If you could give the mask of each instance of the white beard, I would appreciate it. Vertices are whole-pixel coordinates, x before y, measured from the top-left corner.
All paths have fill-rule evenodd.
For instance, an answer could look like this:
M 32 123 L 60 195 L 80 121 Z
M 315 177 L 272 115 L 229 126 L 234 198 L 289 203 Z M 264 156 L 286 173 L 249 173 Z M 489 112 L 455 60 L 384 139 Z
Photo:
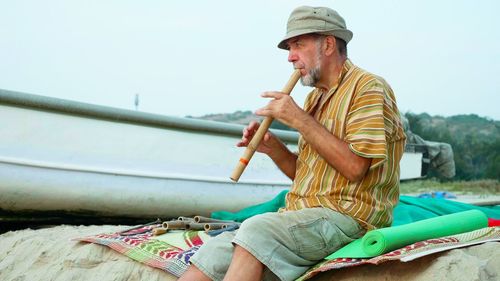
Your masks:
M 320 69 L 319 65 L 316 65 L 315 67 L 308 72 L 305 76 L 301 77 L 300 81 L 303 86 L 307 86 L 314 87 L 319 80 L 320 78 Z
M 317 55 L 314 67 L 308 71 L 308 73 L 300 79 L 303 86 L 307 86 L 314 87 L 319 81 L 321 76 L 320 63 L 322 56 L 320 45 L 318 45 L 317 50 Z

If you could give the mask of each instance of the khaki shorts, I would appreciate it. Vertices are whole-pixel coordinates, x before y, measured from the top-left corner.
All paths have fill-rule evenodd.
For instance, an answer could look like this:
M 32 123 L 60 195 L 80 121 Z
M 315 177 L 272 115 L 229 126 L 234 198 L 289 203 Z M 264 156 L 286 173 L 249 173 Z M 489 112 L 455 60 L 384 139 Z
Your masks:
M 238 231 L 232 232 L 225 232 L 207 241 L 191 259 L 191 263 L 213 280 L 222 280 L 230 264 L 234 248 L 233 243 L 243 247 L 253 255 L 266 266 L 264 273 L 264 280 L 294 280 L 325 257 L 350 242 L 362 236 L 366 232 L 355 220 L 350 217 L 326 208 L 310 208 L 297 211 L 289 211 L 278 213 L 267 213 L 255 216 L 244 221 Z

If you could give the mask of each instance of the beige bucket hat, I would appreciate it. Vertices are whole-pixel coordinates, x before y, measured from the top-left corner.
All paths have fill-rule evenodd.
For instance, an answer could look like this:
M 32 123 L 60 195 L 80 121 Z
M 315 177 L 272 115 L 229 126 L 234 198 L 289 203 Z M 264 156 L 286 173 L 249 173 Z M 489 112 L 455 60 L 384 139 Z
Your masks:
M 292 11 L 287 23 L 287 31 L 285 36 L 278 45 L 278 48 L 287 50 L 288 48 L 286 41 L 291 38 L 304 34 L 315 33 L 330 35 L 337 37 L 343 40 L 347 43 L 352 39 L 353 33 L 346 28 L 345 20 L 334 10 L 326 7 L 317 7 L 301 6 Z

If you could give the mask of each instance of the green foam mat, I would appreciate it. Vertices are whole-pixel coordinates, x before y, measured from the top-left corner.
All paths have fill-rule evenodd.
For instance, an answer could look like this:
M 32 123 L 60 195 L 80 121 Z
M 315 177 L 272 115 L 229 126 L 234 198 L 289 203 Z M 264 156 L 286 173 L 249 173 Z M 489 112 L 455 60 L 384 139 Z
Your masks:
M 462 212 L 436 217 L 398 226 L 384 228 L 367 232 L 363 237 L 354 241 L 325 258 L 328 260 L 339 258 L 368 258 L 377 256 L 416 242 L 451 235 L 467 232 L 486 227 L 488 226 L 488 220 L 486 215 L 482 212 L 478 210 L 471 210 Z

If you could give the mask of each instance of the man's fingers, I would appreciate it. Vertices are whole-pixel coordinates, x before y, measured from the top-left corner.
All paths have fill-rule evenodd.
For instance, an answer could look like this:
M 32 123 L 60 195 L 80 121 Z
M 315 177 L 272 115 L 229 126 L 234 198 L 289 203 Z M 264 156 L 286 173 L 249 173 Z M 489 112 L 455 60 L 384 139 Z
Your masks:
M 265 107 L 260 109 L 259 109 L 256 111 L 255 112 L 256 115 L 261 116 L 271 116 L 271 112 L 273 112 Z
M 247 127 L 247 128 L 249 132 L 253 132 L 253 133 L 257 130 L 260 125 L 259 123 L 255 121 L 251 121 Z
M 269 141 L 270 138 L 270 134 L 268 133 L 267 132 L 264 136 L 263 141 L 265 142 Z
M 261 97 L 268 98 L 280 99 L 284 95 L 286 94 L 279 92 L 275 92 L 269 91 L 267 92 L 263 92 L 261 95 Z
M 243 130 L 243 132 L 242 137 L 243 135 L 242 139 L 248 137 L 249 135 L 249 131 L 247 127 L 246 126 Z
M 236 145 L 239 147 L 243 146 L 247 146 L 249 144 L 250 140 L 250 139 L 244 136 L 243 136 L 241 140 L 239 142 L 238 141 Z
M 248 144 L 260 125 L 259 123 L 255 121 L 251 121 L 248 126 L 247 126 L 244 128 L 243 129 L 241 141 L 237 143 L 237 146 L 247 146 Z

